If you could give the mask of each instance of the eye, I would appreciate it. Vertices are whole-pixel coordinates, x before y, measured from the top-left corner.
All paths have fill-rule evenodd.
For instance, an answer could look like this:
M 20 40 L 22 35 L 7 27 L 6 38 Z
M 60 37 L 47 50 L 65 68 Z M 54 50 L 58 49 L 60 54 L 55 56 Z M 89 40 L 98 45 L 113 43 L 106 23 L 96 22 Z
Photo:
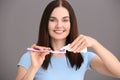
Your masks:
M 52 17 L 50 17 L 49 20 L 51 22 L 55 22 L 56 20 L 56 18 Z
M 54 22 L 56 20 L 54 19 L 49 19 L 49 21 Z
M 63 22 L 69 22 L 69 19 L 63 19 Z

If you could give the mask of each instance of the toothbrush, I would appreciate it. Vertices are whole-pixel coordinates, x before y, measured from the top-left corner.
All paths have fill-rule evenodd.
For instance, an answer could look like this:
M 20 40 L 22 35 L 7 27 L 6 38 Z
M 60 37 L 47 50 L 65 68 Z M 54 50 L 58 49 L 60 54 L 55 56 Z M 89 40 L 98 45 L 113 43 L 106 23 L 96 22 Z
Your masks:
M 66 51 L 64 50 L 57 51 L 49 50 L 39 50 L 32 48 L 27 48 L 28 51 L 32 51 L 39 52 L 45 52 L 58 53 L 66 53 Z
M 48 50 L 40 50 L 32 48 L 27 48 L 28 52 L 29 51 L 41 52 L 45 52 L 58 53 L 66 53 L 67 49 L 69 51 L 71 50 L 68 49 L 70 44 L 67 45 L 63 47 L 58 51 Z
M 66 51 L 68 51 L 72 52 L 69 47 L 70 44 L 69 44 L 63 47 L 58 51 L 48 50 L 39 50 L 32 48 L 27 48 L 28 52 L 29 51 L 42 52 L 49 52 L 58 54 L 59 53 L 66 53 Z M 87 48 L 86 48 L 82 50 L 81 53 L 83 52 L 87 52 Z

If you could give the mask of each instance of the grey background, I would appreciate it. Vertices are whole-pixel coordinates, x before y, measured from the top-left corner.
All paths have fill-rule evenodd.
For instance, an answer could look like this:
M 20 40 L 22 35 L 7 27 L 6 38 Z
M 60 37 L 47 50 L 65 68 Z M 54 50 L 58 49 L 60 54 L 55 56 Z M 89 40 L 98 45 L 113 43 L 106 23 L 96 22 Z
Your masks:
M 45 7 L 51 0 L 0 0 L 0 80 L 14 80 L 17 73 L 17 64 L 22 54 L 26 52 L 26 48 L 30 46 L 35 43 L 36 43 L 38 35 L 39 24 L 42 13 Z M 75 11 L 77 17 L 79 28 L 79 33 L 91 36 L 95 38 L 100 42 L 107 48 L 114 53 L 115 56 L 120 60 L 120 34 L 120 0 L 69 0 Z M 103 76 L 98 73 L 90 71 L 88 71 L 86 75 L 85 80 L 120 80 L 118 79 L 112 78 Z

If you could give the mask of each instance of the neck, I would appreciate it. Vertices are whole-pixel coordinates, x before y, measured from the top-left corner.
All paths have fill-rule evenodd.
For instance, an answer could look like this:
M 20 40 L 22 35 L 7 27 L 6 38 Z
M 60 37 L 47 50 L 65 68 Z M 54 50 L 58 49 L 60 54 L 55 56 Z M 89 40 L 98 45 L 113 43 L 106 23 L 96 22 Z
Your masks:
M 66 40 L 52 40 L 52 46 L 54 50 L 58 51 L 59 50 L 64 46 L 65 46 Z
M 51 41 L 53 49 L 53 50 L 57 51 L 60 50 L 64 45 L 65 47 L 66 40 L 53 40 Z M 53 54 L 54 57 L 61 57 L 65 56 L 65 54 Z

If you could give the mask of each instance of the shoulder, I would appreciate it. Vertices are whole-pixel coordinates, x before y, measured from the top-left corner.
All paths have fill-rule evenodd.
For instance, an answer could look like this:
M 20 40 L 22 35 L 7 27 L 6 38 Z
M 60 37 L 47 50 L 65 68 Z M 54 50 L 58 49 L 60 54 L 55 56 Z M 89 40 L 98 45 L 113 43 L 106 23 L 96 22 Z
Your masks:
M 25 61 L 29 59 L 30 59 L 30 52 L 29 51 L 25 53 L 21 56 L 20 60 L 24 60 Z
M 30 56 L 30 52 L 29 51 L 25 53 L 21 56 L 24 57 L 29 58 Z
M 28 69 L 31 63 L 30 52 L 25 52 L 27 53 L 24 53 L 21 57 L 19 61 L 18 66 L 22 66 L 26 68 L 27 69 Z
M 92 58 L 97 55 L 93 52 L 85 52 L 80 54 L 84 57 L 82 58 Z
M 94 58 L 96 55 L 94 52 L 85 52 L 80 54 L 83 56 L 84 62 L 88 69 L 91 69 L 91 65 L 90 67 L 91 62 Z

